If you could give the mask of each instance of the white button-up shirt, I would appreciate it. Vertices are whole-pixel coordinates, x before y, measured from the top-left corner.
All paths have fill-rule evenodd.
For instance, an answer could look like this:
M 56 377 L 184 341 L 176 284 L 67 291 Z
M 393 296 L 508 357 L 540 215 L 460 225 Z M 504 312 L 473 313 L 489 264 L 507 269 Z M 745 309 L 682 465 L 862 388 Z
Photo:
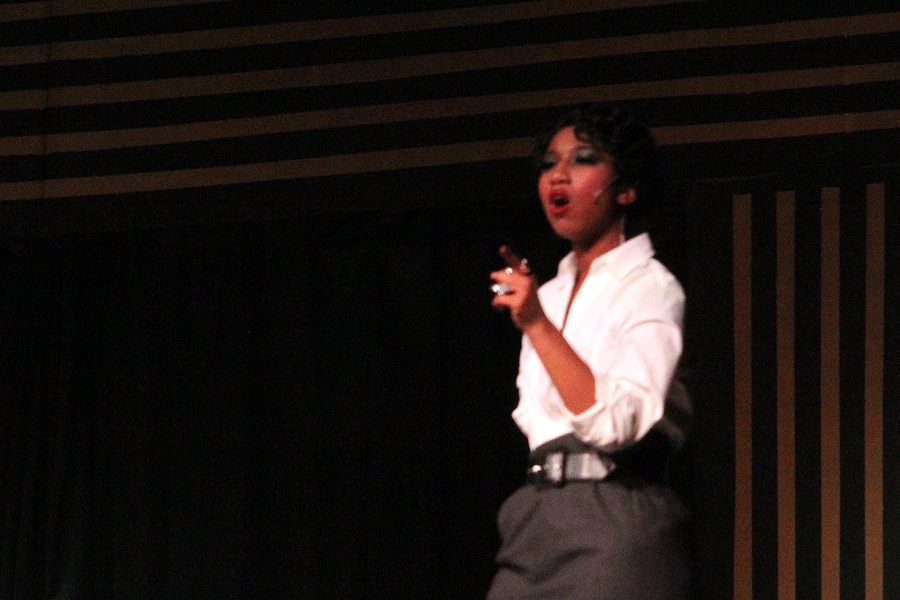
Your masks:
M 679 282 L 654 256 L 654 250 L 648 234 L 642 234 L 599 257 L 593 263 L 566 316 L 576 274 L 576 263 L 571 253 L 560 262 L 557 277 L 542 285 L 538 293 L 545 313 L 591 370 L 595 379 L 595 405 L 576 416 L 567 409 L 527 336 L 523 336 L 518 379 L 519 403 L 512 416 L 533 449 L 562 435 L 573 433 L 581 440 L 605 452 L 612 452 L 630 446 L 663 420 L 667 395 L 682 349 L 682 326 L 685 297 Z M 662 429 L 677 443 L 681 433 L 670 423 Z

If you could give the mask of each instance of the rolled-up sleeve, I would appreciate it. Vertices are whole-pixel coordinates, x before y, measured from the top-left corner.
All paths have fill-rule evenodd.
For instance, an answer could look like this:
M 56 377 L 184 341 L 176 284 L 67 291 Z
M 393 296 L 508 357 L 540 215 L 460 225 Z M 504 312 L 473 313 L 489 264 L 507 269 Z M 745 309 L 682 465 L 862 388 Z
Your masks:
M 680 283 L 662 264 L 652 259 L 652 248 L 645 238 L 633 240 L 593 264 L 576 297 L 570 303 L 573 268 L 571 262 L 563 261 L 557 278 L 541 288 L 541 301 L 544 309 L 591 371 L 595 381 L 595 402 L 589 409 L 576 415 L 569 411 L 528 340 L 524 336 L 518 382 L 521 400 L 513 416 L 533 447 L 567 433 L 573 433 L 584 442 L 607 452 L 623 449 L 638 441 L 654 426 L 665 422 L 667 395 L 682 353 L 682 331 L 685 297 Z
M 636 324 L 623 333 L 618 346 L 613 349 L 612 360 L 596 360 L 591 366 L 595 379 L 596 402 L 590 409 L 578 415 L 569 414 L 574 432 L 582 440 L 605 451 L 614 451 L 628 446 L 643 437 L 663 416 L 667 391 L 681 353 L 682 342 L 680 328 L 664 321 L 650 321 Z
M 603 339 L 586 342 L 590 344 L 582 356 L 591 369 L 595 379 L 595 404 L 588 410 L 577 415 L 569 413 L 573 430 L 580 439 L 605 451 L 614 451 L 628 446 L 641 438 L 663 417 L 667 392 L 682 352 L 682 324 L 685 295 L 676 280 L 669 276 L 660 281 L 652 277 L 643 279 L 620 298 L 619 306 L 626 307 L 615 317 L 617 322 L 612 326 L 602 325 L 592 332 Z

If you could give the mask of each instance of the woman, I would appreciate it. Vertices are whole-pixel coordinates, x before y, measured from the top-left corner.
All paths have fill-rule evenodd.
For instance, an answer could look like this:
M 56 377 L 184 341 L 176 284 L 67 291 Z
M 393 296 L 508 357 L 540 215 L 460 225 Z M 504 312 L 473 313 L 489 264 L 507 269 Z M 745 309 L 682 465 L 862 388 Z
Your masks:
M 499 569 L 489 592 L 488 599 L 680 599 L 689 597 L 691 580 L 688 534 L 689 514 L 673 490 L 663 485 L 666 458 L 682 441 L 686 427 L 669 418 L 675 414 L 691 414 L 684 394 L 671 394 L 674 373 L 681 353 L 684 294 L 678 282 L 653 256 L 653 247 L 646 232 L 625 236 L 642 228 L 641 217 L 655 173 L 656 146 L 650 132 L 622 110 L 584 104 L 565 116 L 535 151 L 540 165 L 538 192 L 545 215 L 554 232 L 571 243 L 571 251 L 560 263 L 557 276 L 539 288 L 526 263 L 503 247 L 508 268 L 492 273 L 495 308 L 506 309 L 523 335 L 518 382 L 520 399 L 512 417 L 528 439 L 532 457 L 529 481 L 505 502 L 497 519 L 503 543 L 497 557 Z

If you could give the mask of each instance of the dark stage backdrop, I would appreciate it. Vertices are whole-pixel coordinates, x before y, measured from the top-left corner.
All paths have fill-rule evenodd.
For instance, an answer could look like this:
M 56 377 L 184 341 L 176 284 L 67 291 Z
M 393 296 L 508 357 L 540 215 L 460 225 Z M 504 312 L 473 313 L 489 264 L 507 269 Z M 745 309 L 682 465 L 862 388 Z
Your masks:
M 5 244 L 3 260 L 3 435 L 4 495 L 3 594 L 11 598 L 459 598 L 483 595 L 496 545 L 492 512 L 520 477 L 525 450 L 507 415 L 514 405 L 515 336 L 503 317 L 490 311 L 485 273 L 496 264 L 497 215 L 484 210 L 454 212 L 421 211 L 394 215 L 355 215 L 267 224 L 209 226 L 33 240 Z
M 498 266 L 497 246 L 511 242 L 547 279 L 564 249 L 550 237 L 536 204 L 526 157 L 533 138 L 563 106 L 586 99 L 625 103 L 649 123 L 660 142 L 669 185 L 654 234 L 661 258 L 681 279 L 689 296 L 684 376 L 697 405 L 696 429 L 675 481 L 695 511 L 699 599 L 889 599 L 900 586 L 898 428 L 900 203 L 900 14 L 894 0 L 832 6 L 826 2 L 728 3 L 681 0 L 578 0 L 340 3 L 174 0 L 40 0 L 0 6 L 0 598 L 125 598 L 480 598 L 493 572 L 495 510 L 522 479 L 526 444 L 511 422 L 518 337 L 506 317 L 490 311 L 487 273 Z

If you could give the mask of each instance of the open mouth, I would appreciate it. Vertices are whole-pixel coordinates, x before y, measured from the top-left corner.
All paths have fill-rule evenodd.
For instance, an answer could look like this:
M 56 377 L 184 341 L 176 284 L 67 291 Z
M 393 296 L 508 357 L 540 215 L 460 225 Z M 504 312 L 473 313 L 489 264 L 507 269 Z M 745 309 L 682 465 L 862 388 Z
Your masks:
M 549 204 L 549 211 L 553 214 L 558 214 L 565 211 L 569 204 L 569 197 L 561 195 L 556 195 L 551 198 Z

